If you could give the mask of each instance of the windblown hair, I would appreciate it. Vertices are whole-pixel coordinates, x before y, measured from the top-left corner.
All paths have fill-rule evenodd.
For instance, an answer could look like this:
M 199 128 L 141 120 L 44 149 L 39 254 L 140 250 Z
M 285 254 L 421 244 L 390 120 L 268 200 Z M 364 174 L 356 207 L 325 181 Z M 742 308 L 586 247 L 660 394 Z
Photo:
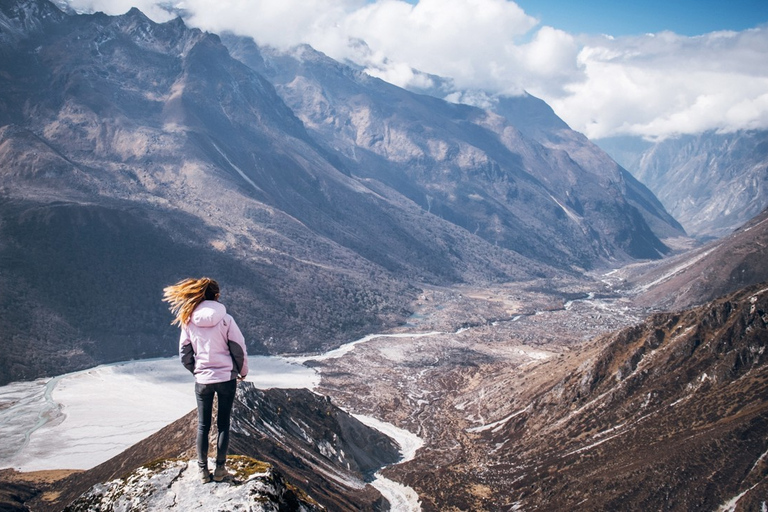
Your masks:
M 179 325 L 180 327 L 188 324 L 195 308 L 204 300 L 218 300 L 220 290 L 218 283 L 212 279 L 207 277 L 203 277 L 198 279 L 192 278 L 187 278 L 173 285 L 163 288 L 164 295 L 162 300 L 170 304 L 169 308 L 176 317 L 171 325 Z

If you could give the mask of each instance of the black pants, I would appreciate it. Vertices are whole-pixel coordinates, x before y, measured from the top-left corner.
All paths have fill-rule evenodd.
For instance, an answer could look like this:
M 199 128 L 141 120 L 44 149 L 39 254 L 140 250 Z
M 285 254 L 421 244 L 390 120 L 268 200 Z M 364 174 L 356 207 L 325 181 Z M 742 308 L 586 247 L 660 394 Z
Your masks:
M 216 465 L 225 464 L 229 441 L 230 418 L 238 381 L 234 379 L 226 382 L 210 384 L 195 384 L 195 388 L 198 410 L 198 429 L 196 442 L 198 457 L 198 464 L 202 467 L 206 467 L 209 441 L 209 434 L 211 426 L 214 394 L 218 395 L 217 427 L 218 431 Z

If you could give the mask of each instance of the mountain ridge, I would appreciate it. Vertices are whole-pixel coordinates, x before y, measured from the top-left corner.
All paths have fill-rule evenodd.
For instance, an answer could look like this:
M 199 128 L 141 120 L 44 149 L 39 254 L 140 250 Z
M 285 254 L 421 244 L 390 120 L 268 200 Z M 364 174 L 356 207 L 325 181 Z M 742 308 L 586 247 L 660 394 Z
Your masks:
M 759 214 L 768 204 L 766 189 L 766 170 L 768 166 L 768 133 L 764 130 L 741 130 L 733 133 L 706 132 L 694 135 L 682 135 L 654 143 L 641 144 L 632 139 L 608 139 L 597 142 L 617 158 L 622 160 L 635 177 L 651 189 L 672 214 L 681 222 L 692 235 L 705 240 L 725 236 Z
M 614 278 L 619 277 L 625 281 L 620 285 L 636 304 L 658 310 L 678 310 L 699 305 L 748 286 L 768 280 L 768 273 L 766 248 L 768 244 L 768 208 L 729 235 L 660 262 L 630 266 L 617 271 Z
M 617 199 L 615 204 L 605 198 L 603 188 L 616 189 L 615 197 L 621 197 L 626 189 L 613 183 L 624 180 L 615 163 L 602 153 L 602 162 L 592 166 L 578 165 L 559 147 L 543 147 L 500 117 L 472 106 L 448 103 L 438 98 L 408 92 L 335 61 L 307 46 L 300 46 L 287 52 L 257 47 L 252 40 L 225 33 L 223 40 L 237 58 L 262 73 L 275 83 L 278 92 L 316 137 L 345 155 L 357 172 L 395 187 L 430 211 L 437 212 L 495 243 L 505 245 L 527 256 L 550 262 L 574 258 L 577 265 L 589 266 L 592 258 L 617 257 L 624 251 L 636 257 L 656 257 L 667 250 L 648 229 L 644 221 L 634 217 L 638 210 Z M 484 228 L 484 222 L 473 222 L 473 200 L 492 212 L 495 224 Z M 397 165 L 397 180 L 376 170 L 382 158 Z M 435 173 L 448 173 L 459 187 L 443 189 Z M 535 220 L 526 211 L 516 206 L 516 201 L 543 217 Z M 569 152 L 589 142 L 582 137 L 568 147 Z M 571 254 L 565 245 L 585 248 L 581 254 Z M 515 242 L 515 231 L 525 232 L 525 243 Z M 597 237 L 593 248 L 583 241 L 584 235 Z M 468 201 L 456 196 L 461 188 L 467 189 Z M 560 247 L 558 240 L 565 237 L 570 241 Z M 626 233 L 615 227 L 622 222 Z

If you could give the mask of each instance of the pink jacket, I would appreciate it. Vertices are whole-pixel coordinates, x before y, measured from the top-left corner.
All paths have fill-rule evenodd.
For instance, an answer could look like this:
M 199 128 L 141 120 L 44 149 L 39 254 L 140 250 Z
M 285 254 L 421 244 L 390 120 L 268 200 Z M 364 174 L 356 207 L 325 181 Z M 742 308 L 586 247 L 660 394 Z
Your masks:
M 180 358 L 185 367 L 195 375 L 196 382 L 203 384 L 210 384 L 229 381 L 238 377 L 245 377 L 248 372 L 247 353 L 243 335 L 231 315 L 227 314 L 225 306 L 216 301 L 205 300 L 196 307 L 188 324 L 182 326 L 179 347 Z

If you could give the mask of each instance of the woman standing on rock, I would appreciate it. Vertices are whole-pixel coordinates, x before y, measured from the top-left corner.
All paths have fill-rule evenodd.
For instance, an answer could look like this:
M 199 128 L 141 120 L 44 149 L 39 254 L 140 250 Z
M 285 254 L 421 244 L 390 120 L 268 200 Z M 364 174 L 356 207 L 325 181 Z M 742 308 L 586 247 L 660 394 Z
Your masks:
M 179 351 L 182 364 L 195 375 L 195 388 L 198 410 L 198 428 L 196 442 L 201 481 L 205 484 L 211 480 L 207 457 L 214 395 L 218 396 L 217 426 L 218 430 L 216 465 L 212 480 L 221 481 L 227 474 L 225 464 L 229 441 L 230 419 L 238 378 L 243 379 L 248 374 L 247 354 L 243 336 L 232 316 L 226 313 L 226 308 L 219 302 L 219 285 L 215 280 L 205 277 L 198 279 L 188 278 L 164 289 L 164 301 L 170 303 L 170 310 L 176 317 L 172 324 L 178 324 L 181 329 Z

